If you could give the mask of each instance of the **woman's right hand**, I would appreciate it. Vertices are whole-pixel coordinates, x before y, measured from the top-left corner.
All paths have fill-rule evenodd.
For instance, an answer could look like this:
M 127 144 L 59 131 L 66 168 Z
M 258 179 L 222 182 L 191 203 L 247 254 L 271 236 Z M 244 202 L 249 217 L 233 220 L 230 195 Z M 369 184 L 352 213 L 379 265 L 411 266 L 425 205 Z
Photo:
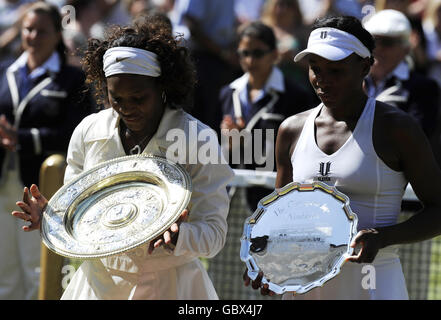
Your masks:
M 35 184 L 32 184 L 30 188 L 25 187 L 23 194 L 23 201 L 17 201 L 16 204 L 24 211 L 13 211 L 11 214 L 17 218 L 30 222 L 32 224 L 23 227 L 23 231 L 27 232 L 35 230 L 40 229 L 40 225 L 42 214 L 44 210 L 47 205 L 48 201 L 40 192 L 38 188 Z M 29 190 L 32 196 L 31 198 L 29 194 Z

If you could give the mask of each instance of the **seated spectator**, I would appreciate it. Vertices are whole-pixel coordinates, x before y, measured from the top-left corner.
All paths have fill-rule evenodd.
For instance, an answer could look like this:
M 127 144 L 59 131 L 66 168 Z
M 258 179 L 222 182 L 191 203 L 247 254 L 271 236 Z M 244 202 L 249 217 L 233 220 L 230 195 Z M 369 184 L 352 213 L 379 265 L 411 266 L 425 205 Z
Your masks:
M 404 14 L 398 11 L 389 9 L 381 11 L 374 15 L 366 22 L 365 27 L 374 37 L 376 46 L 374 52 L 375 62 L 371 69 L 370 75 L 366 78 L 365 85 L 368 94 L 385 103 L 396 106 L 413 116 L 419 123 L 430 140 L 436 128 L 439 104 L 439 88 L 435 81 L 412 70 L 407 58 L 410 48 L 409 38 L 411 31 L 410 23 Z
M 300 64 L 296 64 L 293 60 L 295 55 L 306 47 L 309 30 L 303 23 L 303 18 L 299 7 L 298 0 L 268 0 L 264 8 L 262 15 L 262 21 L 273 29 L 277 40 L 277 47 L 280 59 L 278 63 L 278 66 L 286 76 L 297 82 L 306 89 L 310 89 L 310 85 L 308 79 L 308 69 L 306 63 Z M 311 89 L 311 96 L 313 94 Z
M 131 18 L 124 5 L 121 0 L 95 0 L 90 2 L 95 2 L 98 7 L 98 12 L 102 15 L 101 19 L 92 26 L 90 30 L 91 36 L 97 38 L 101 39 L 105 37 L 105 30 L 107 26 L 114 25 L 127 25 L 131 23 Z
M 198 83 L 195 90 L 195 100 L 192 115 L 215 130 L 220 121 L 220 112 L 213 107 L 213 103 L 219 95 L 220 88 L 234 79 L 240 69 L 235 52 L 235 35 L 237 24 L 234 8 L 235 0 L 176 0 L 174 9 L 171 18 L 175 32 L 184 33 L 188 41 L 188 45 L 195 60 Z
M 231 143 L 222 145 L 223 149 L 228 148 L 231 164 L 238 168 L 268 170 L 275 170 L 274 161 L 274 144 L 278 128 L 281 122 L 287 117 L 310 108 L 312 104 L 309 100 L 309 95 L 301 88 L 282 74 L 279 68 L 275 66 L 278 55 L 276 47 L 276 39 L 272 29 L 261 22 L 253 22 L 243 26 L 239 32 L 238 52 L 240 59 L 241 66 L 244 72 L 243 76 L 237 79 L 228 85 L 223 87 L 220 94 L 220 101 L 223 118 L 220 126 L 223 134 L 229 139 L 233 136 L 233 129 L 252 133 L 253 141 L 244 142 L 242 145 L 234 144 L 235 140 L 231 139 Z M 247 198 L 250 209 L 255 210 L 259 200 L 273 191 L 266 188 L 253 187 L 247 189 Z M 261 146 L 256 144 L 254 134 L 258 129 L 263 130 Z M 235 158 L 239 152 L 243 159 Z M 256 150 L 259 146 L 262 150 Z
M 376 12 L 389 9 L 398 11 L 406 15 L 411 25 L 411 31 L 409 40 L 410 44 L 410 50 L 409 54 L 412 58 L 413 69 L 419 73 L 423 73 L 426 74 L 429 68 L 426 52 L 427 43 L 422 24 L 422 17 L 423 9 L 427 4 L 427 2 L 432 0 L 376 0 Z

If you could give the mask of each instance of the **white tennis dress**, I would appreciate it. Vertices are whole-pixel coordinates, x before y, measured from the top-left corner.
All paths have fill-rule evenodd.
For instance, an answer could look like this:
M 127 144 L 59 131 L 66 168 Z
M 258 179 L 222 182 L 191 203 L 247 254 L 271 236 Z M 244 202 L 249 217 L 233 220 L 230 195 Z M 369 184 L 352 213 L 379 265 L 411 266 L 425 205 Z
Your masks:
M 373 146 L 372 137 L 375 109 L 375 98 L 369 98 L 352 134 L 344 144 L 331 155 L 324 153 L 317 145 L 315 137 L 315 120 L 323 108 L 322 103 L 312 111 L 306 121 L 291 159 L 293 170 L 293 181 L 305 183 L 316 181 L 321 181 L 329 185 L 333 185 L 350 198 L 350 207 L 358 216 L 358 230 L 393 225 L 397 223 L 397 218 L 401 208 L 401 203 L 407 181 L 403 173 L 392 170 L 378 157 Z M 296 295 L 294 299 L 408 299 L 406 286 L 396 246 L 380 250 L 372 265 L 348 262 L 343 266 L 340 274 L 328 282 L 322 288 L 317 288 L 303 295 Z M 288 299 L 294 298 L 292 293 L 286 293 L 283 298 Z
M 189 220 L 181 223 L 178 240 L 174 252 L 169 252 L 162 247 L 155 249 L 151 255 L 147 253 L 148 243 L 130 251 L 115 256 L 84 261 L 72 278 L 62 297 L 67 300 L 123 300 L 127 299 L 164 300 L 204 300 L 219 299 L 207 272 L 198 258 L 203 257 L 212 258 L 223 248 L 226 239 L 229 202 L 226 186 L 235 174 L 224 161 L 204 164 L 200 162 L 183 164 L 183 168 L 190 174 L 192 181 L 192 194 L 189 206 Z M 126 155 L 119 134 L 119 116 L 110 108 L 86 117 L 74 131 L 68 150 L 65 178 L 66 183 L 85 171 L 102 162 Z M 194 141 L 190 139 L 193 133 L 197 138 L 202 130 L 212 130 L 181 110 L 171 109 L 167 107 L 156 132 L 142 153 L 166 158 L 167 150 L 176 142 L 167 135 L 172 127 L 185 135 L 186 152 L 188 156 L 198 154 L 200 145 L 205 145 L 205 141 Z M 220 155 L 220 149 L 216 139 L 209 140 Z M 192 133 L 192 123 L 197 131 Z

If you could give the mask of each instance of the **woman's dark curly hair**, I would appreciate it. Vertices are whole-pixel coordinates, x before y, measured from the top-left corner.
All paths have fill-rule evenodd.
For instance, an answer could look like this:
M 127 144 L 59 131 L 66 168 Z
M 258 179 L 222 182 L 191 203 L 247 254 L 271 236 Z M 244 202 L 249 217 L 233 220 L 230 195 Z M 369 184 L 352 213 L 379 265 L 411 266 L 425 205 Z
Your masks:
M 155 79 L 159 86 L 166 94 L 167 103 L 173 108 L 181 108 L 188 110 L 192 107 L 193 101 L 193 92 L 196 81 L 196 77 L 194 65 L 190 58 L 188 49 L 180 44 L 180 39 L 173 36 L 169 25 L 159 19 L 143 19 L 130 26 L 123 27 L 119 26 L 113 26 L 107 30 L 105 39 L 101 40 L 95 39 L 90 39 L 82 63 L 87 76 L 86 83 L 93 86 L 96 90 L 97 102 L 106 104 L 107 100 L 107 91 L 106 78 L 103 69 L 103 57 L 107 49 L 122 46 L 139 48 L 153 52 L 158 55 L 158 59 L 161 67 L 161 75 Z

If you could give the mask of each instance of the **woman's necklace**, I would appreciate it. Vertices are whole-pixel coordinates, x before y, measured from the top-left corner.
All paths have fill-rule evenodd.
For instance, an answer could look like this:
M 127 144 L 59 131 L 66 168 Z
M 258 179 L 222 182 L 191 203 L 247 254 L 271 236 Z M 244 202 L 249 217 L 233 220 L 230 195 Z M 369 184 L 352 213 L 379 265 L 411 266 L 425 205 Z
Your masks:
M 137 144 L 131 149 L 130 148 L 129 153 L 132 155 L 136 155 L 141 153 L 141 151 L 142 151 L 140 146 L 144 143 L 149 136 L 148 134 L 146 137 L 145 137 Z
M 147 134 L 144 138 L 137 143 L 134 147 L 129 150 L 129 153 L 132 155 L 137 155 L 141 153 L 142 151 L 141 147 L 146 141 L 150 136 L 150 134 Z M 125 131 L 124 137 L 125 135 L 126 139 L 130 137 L 130 138 L 132 141 L 134 136 L 131 130 L 124 125 Z

